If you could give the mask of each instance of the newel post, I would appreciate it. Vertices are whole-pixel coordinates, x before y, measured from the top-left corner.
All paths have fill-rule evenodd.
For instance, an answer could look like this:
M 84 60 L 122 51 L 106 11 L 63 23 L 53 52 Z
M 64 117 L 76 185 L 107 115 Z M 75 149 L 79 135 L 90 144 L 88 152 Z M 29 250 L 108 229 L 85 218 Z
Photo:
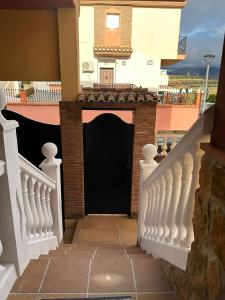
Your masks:
M 4 93 L 0 89 L 0 160 L 5 161 L 5 173 L 0 178 L 0 193 L 1 197 L 0 206 L 0 238 L 2 243 L 3 251 L 0 257 L 0 263 L 8 263 L 10 262 L 15 264 L 18 275 L 21 275 L 27 264 L 29 259 L 28 254 L 26 227 L 22 190 L 20 172 L 17 141 L 16 128 L 19 126 L 17 122 L 12 120 L 6 120 L 3 116 L 1 112 L 4 109 L 6 101 Z
M 139 198 L 139 202 L 138 223 L 138 239 L 139 245 L 141 241 L 141 237 L 143 237 L 146 228 L 145 227 L 145 216 L 148 205 L 148 201 L 150 201 L 150 199 L 148 199 L 148 190 L 143 188 L 145 181 L 154 170 L 157 166 L 158 164 L 154 159 L 157 154 L 157 149 L 155 145 L 151 144 L 146 144 L 143 148 L 142 152 L 144 157 L 144 160 L 140 160 L 139 162 L 140 168 L 140 183 Z
M 60 166 L 62 162 L 62 160 L 60 159 L 56 159 L 55 157 L 58 151 L 57 147 L 55 144 L 51 143 L 47 143 L 42 146 L 42 151 L 43 155 L 47 158 L 40 164 L 40 167 L 45 174 L 49 176 L 52 180 L 54 180 L 56 184 L 56 186 L 55 190 L 51 191 L 51 200 L 50 205 L 52 209 L 52 213 L 53 223 L 52 229 L 53 233 L 57 236 L 58 242 L 60 244 L 62 240 L 63 234 L 62 211 L 61 188 L 61 183 Z

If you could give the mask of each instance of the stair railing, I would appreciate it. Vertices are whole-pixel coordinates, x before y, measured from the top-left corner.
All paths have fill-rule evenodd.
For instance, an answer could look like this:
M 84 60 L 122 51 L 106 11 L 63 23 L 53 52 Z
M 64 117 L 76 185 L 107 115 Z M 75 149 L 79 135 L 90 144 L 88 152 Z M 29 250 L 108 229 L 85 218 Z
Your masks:
M 16 129 L 19 125 L 16 121 L 5 119 L 1 112 L 5 106 L 6 100 L 4 95 L 0 89 L 0 193 L 1 197 L 0 206 L 0 299 L 5 300 L 17 277 L 21 275 L 31 259 L 36 258 L 42 254 L 47 254 L 49 250 L 55 249 L 62 239 L 62 218 L 61 195 L 60 170 L 61 159 L 56 159 L 57 148 L 53 143 L 48 143 L 43 146 L 42 152 L 46 159 L 40 165 L 41 170 L 38 169 L 18 153 Z
M 152 150 L 147 152 L 144 151 L 145 160 L 140 161 L 141 171 L 140 196 L 139 207 L 139 220 L 138 239 L 141 247 L 155 256 L 162 258 L 184 270 L 186 269 L 187 259 L 191 244 L 194 238 L 192 221 L 195 198 L 195 192 L 199 185 L 199 173 L 201 165 L 201 158 L 204 153 L 200 148 L 200 143 L 205 142 L 209 142 L 213 124 L 214 106 L 206 111 L 197 121 L 168 155 L 158 166 L 155 166 L 152 153 L 157 153 L 155 145 L 147 145 L 144 147 Z M 143 176 L 143 170 L 145 170 L 145 176 Z
M 56 181 L 51 178 L 60 179 L 60 175 L 59 171 L 61 160 L 54 157 L 57 153 L 57 148 L 53 143 L 48 143 L 43 146 L 42 151 L 46 157 L 45 161 L 40 165 L 45 171 L 45 173 L 37 168 L 22 156 L 19 154 L 19 164 L 20 168 L 24 210 L 26 218 L 26 228 L 30 257 L 37 257 L 41 254 L 48 252 L 51 249 L 55 249 L 57 245 L 61 242 L 62 236 L 62 219 L 61 217 L 62 213 L 60 191 L 59 186 L 57 187 Z M 55 175 L 50 177 L 46 174 Z M 58 180 L 58 185 L 60 185 L 60 180 Z M 58 223 L 57 227 L 54 222 Z

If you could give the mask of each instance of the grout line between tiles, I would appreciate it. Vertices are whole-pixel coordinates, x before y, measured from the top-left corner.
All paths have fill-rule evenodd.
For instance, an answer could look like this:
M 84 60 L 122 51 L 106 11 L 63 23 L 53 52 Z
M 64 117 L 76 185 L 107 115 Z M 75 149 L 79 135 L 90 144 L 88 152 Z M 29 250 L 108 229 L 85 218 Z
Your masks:
M 130 260 L 132 271 L 134 284 L 136 297 L 136 300 L 138 300 L 137 287 L 135 275 L 134 270 L 133 264 L 133 260 L 131 257 Z
M 38 290 L 36 300 L 38 300 L 38 297 L 42 287 L 44 281 L 48 270 L 49 268 L 50 262 L 51 264 L 51 259 L 49 259 L 48 264 L 47 263 L 46 269 L 41 282 L 40 285 L 39 289 Z
M 88 299 L 89 288 L 90 280 L 91 269 L 92 263 L 92 259 L 91 257 L 89 264 L 88 278 L 87 285 L 87 290 L 86 295 Z
M 122 244 L 121 239 L 120 230 L 120 226 L 118 222 L 118 228 L 119 242 L 120 246 Z

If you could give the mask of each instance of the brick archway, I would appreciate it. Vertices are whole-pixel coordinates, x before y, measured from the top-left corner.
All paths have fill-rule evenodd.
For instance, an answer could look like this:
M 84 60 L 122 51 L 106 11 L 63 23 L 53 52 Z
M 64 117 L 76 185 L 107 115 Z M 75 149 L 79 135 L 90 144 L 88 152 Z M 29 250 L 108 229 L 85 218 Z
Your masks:
M 61 101 L 60 106 L 61 132 L 62 140 L 63 165 L 64 183 L 64 202 L 65 218 L 68 219 L 80 217 L 84 217 L 84 193 L 83 150 L 83 138 L 82 115 L 82 110 L 88 109 L 89 110 L 128 110 L 133 111 L 134 131 L 133 153 L 132 176 L 131 210 L 130 214 L 133 218 L 137 217 L 138 208 L 139 186 L 139 160 L 142 159 L 142 148 L 144 144 L 150 143 L 154 144 L 155 136 L 156 103 L 152 102 L 118 103 L 73 102 Z

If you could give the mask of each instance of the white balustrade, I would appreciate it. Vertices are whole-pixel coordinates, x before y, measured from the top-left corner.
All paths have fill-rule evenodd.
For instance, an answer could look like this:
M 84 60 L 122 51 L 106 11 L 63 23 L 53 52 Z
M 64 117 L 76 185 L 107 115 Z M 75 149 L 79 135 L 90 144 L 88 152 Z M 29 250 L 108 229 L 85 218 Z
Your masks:
M 44 173 L 29 162 L 25 158 L 20 155 L 19 160 L 20 168 L 21 168 L 24 206 L 25 210 L 27 231 L 29 240 L 41 239 L 46 237 L 51 234 L 51 229 L 53 221 L 52 219 L 50 203 L 51 195 L 51 191 L 56 188 L 55 182 Z M 49 204 L 46 203 L 49 202 Z
M 155 145 L 157 149 L 158 153 L 159 156 L 166 157 L 169 153 L 169 152 L 173 150 L 178 143 L 178 139 L 179 141 L 184 135 L 184 133 L 176 133 L 170 132 L 172 133 L 166 132 L 168 133 L 156 133 Z
M 63 232 L 62 223 L 60 168 L 61 159 L 56 159 L 57 148 L 54 144 L 50 143 L 45 144 L 42 149 L 45 159 L 41 164 L 42 170 L 38 169 L 18 153 L 16 129 L 19 125 L 16 121 L 5 119 L 1 112 L 5 106 L 6 100 L 0 88 L 0 190 L 1 197 L 0 206 L 0 300 L 6 300 L 11 289 L 17 277 L 21 275 L 29 262 L 30 259 L 35 258 L 42 254 L 47 254 L 49 250 L 55 249 L 61 241 Z
M 203 152 L 200 148 L 200 142 L 209 142 L 213 123 L 214 108 L 212 107 L 204 113 L 175 147 L 176 142 L 175 137 L 170 148 L 174 148 L 159 165 L 152 169 L 147 167 L 154 164 L 153 155 L 145 164 L 145 169 L 149 171 L 147 177 L 143 175 L 143 161 L 140 162 L 141 170 L 140 193 L 140 202 L 139 206 L 142 210 L 138 220 L 139 224 L 144 223 L 144 229 L 138 231 L 138 239 L 141 247 L 156 256 L 162 258 L 184 270 L 186 269 L 187 259 L 191 244 L 194 238 L 192 221 L 195 197 L 195 192 L 199 185 L 199 174 Z M 164 139 L 162 150 L 165 155 L 166 150 L 167 140 Z M 157 149 L 154 145 L 151 145 L 151 151 L 156 153 Z M 153 150 L 154 146 L 155 152 Z

